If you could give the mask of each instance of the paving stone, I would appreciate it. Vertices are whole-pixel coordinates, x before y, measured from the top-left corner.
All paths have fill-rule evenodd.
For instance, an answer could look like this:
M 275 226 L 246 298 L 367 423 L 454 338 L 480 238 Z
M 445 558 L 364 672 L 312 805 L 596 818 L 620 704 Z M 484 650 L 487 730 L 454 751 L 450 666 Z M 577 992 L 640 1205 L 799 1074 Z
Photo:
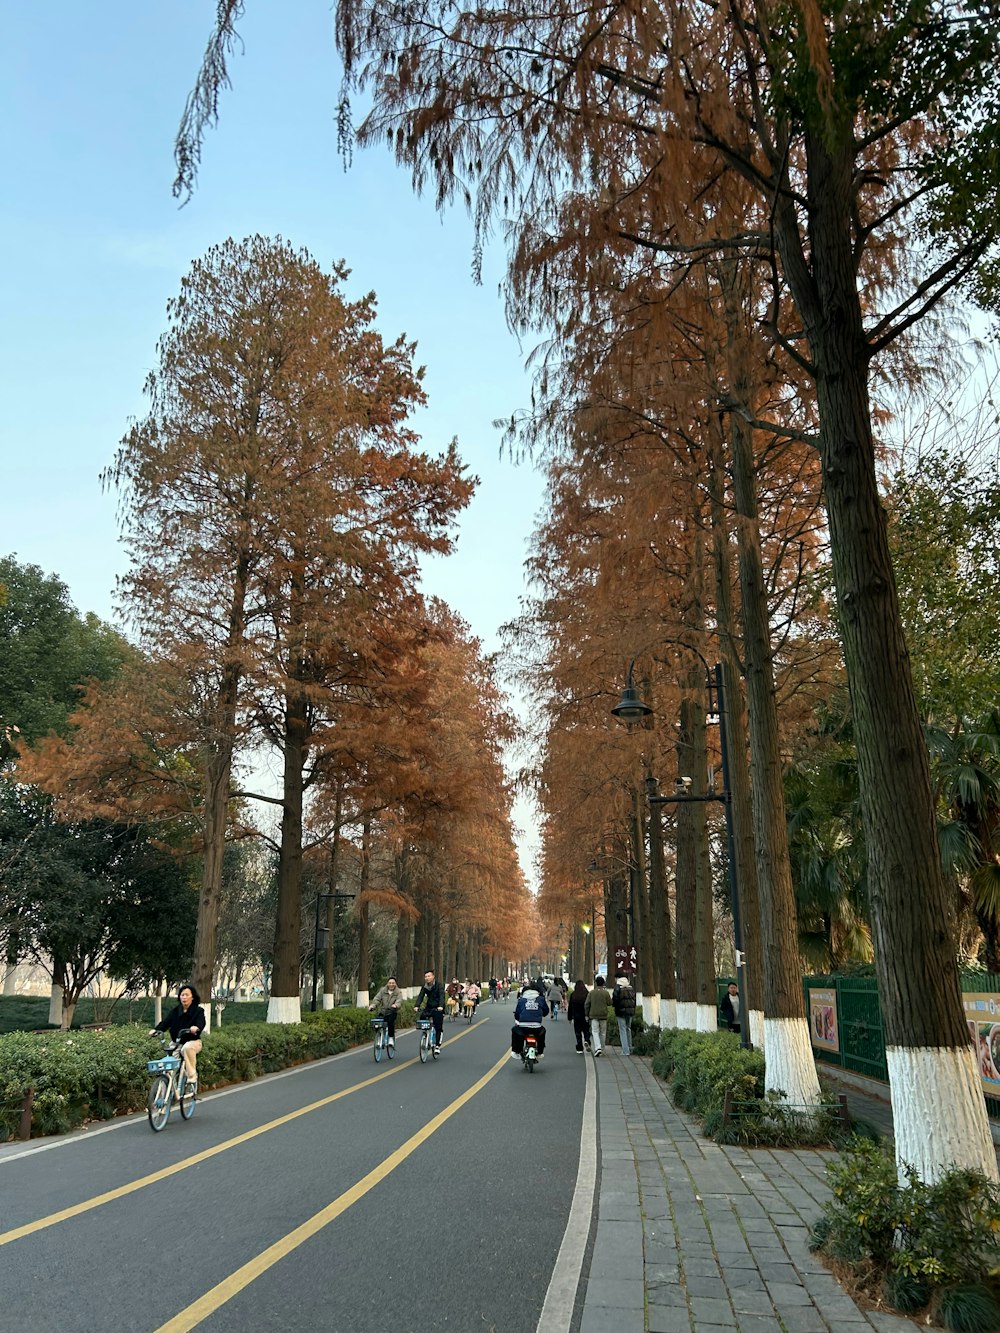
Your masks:
M 788 1308 L 813 1304 L 810 1294 L 801 1286 L 793 1283 L 783 1282 L 767 1282 L 767 1288 L 772 1300 L 779 1311 Z
M 714 1256 L 689 1257 L 685 1256 L 683 1262 L 686 1276 L 705 1276 L 718 1277 L 720 1273 L 720 1265 Z
M 638 1252 L 618 1256 L 595 1252 L 591 1260 L 590 1271 L 590 1280 L 603 1280 L 609 1278 L 644 1281 L 644 1264 L 642 1254 Z
M 686 1305 L 682 1308 L 665 1306 L 650 1302 L 648 1308 L 648 1325 L 649 1333 L 691 1333 L 691 1321 Z M 617 1322 L 614 1331 L 617 1333 Z M 609 1333 L 606 1328 L 603 1333 Z
M 778 1283 L 799 1284 L 798 1272 L 792 1264 L 776 1262 L 760 1261 L 758 1266 L 761 1276 L 769 1283 Z
M 774 1307 L 769 1294 L 765 1291 L 760 1291 L 745 1289 L 738 1289 L 730 1291 L 730 1301 L 737 1313 L 756 1313 L 774 1315 Z
M 815 1307 L 811 1305 L 795 1309 L 781 1308 L 779 1311 L 781 1320 L 787 1333 L 827 1333 L 827 1321 Z
M 752 1268 L 743 1268 L 727 1266 L 724 1271 L 726 1282 L 731 1289 L 752 1290 L 764 1291 L 766 1289 L 764 1280 L 756 1266 Z
M 614 1278 L 600 1278 L 588 1283 L 585 1304 L 625 1310 L 643 1309 L 645 1303 L 643 1281 Z
M 689 1303 L 696 1327 L 700 1330 L 702 1324 L 714 1324 L 735 1327 L 735 1315 L 729 1301 L 724 1299 L 697 1297 L 691 1296 Z
M 709 1298 L 723 1300 L 727 1300 L 727 1289 L 721 1277 L 713 1277 L 695 1275 L 686 1277 L 685 1284 L 690 1298 Z
M 782 1333 L 782 1325 L 776 1318 L 765 1315 L 747 1314 L 738 1314 L 736 1327 L 739 1333 Z
M 645 1279 L 647 1293 L 650 1301 L 665 1306 L 687 1308 L 687 1297 L 685 1288 L 677 1283 L 666 1282 L 651 1280 L 648 1269 Z
M 588 1303 L 584 1306 L 579 1333 L 609 1333 L 609 1310 L 605 1307 L 592 1306 Z M 645 1333 L 645 1319 L 643 1310 L 623 1309 L 614 1313 L 614 1333 Z

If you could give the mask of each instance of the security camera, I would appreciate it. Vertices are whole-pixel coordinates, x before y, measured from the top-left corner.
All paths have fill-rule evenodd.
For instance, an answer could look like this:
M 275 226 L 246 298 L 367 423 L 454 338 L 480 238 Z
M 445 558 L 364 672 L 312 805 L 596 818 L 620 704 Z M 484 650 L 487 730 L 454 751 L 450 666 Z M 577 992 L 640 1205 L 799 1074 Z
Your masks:
M 688 776 L 680 776 L 675 779 L 675 790 L 680 793 L 685 793 L 689 792 L 692 785 L 692 778 Z

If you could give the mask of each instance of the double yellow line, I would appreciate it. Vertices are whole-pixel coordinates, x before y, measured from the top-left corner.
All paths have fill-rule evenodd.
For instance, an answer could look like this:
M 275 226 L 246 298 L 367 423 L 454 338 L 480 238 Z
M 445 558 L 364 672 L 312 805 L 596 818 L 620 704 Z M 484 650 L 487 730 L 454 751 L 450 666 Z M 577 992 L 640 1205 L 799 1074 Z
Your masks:
M 248 1286 L 271 1267 L 297 1248 L 342 1214 L 391 1173 L 463 1106 L 482 1090 L 507 1062 L 510 1054 L 506 1051 L 486 1074 L 356 1184 L 306 1221 L 259 1254 L 159 1328 L 155 1333 L 187 1333 Z

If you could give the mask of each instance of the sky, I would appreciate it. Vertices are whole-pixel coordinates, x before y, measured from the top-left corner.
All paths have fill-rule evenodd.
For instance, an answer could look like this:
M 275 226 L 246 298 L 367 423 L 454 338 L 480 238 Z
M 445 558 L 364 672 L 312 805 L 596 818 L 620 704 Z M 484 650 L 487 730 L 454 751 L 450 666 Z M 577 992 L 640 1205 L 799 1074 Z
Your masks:
M 377 292 L 382 335 L 415 338 L 430 403 L 416 423 L 428 451 L 437 452 L 457 437 L 461 457 L 482 482 L 463 518 L 455 555 L 428 564 L 424 590 L 444 598 L 464 617 L 489 652 L 498 648 L 497 627 L 519 613 L 526 545 L 544 496 L 541 476 L 500 456 L 501 437 L 493 422 L 530 404 L 525 354 L 507 328 L 500 294 L 504 255 L 491 246 L 480 286 L 471 276 L 472 227 L 462 210 L 439 216 L 431 198 L 414 196 L 408 175 L 384 149 L 357 153 L 346 172 L 337 151 L 335 113 L 340 76 L 329 0 L 248 0 L 217 128 L 207 134 L 196 192 L 183 208 L 172 196 L 174 136 L 212 25 L 216 0 L 46 0 L 42 5 L 0 0 L 5 71 L 0 90 L 2 185 L 0 310 L 0 484 L 3 496 L 1 552 L 60 576 L 78 610 L 114 620 L 114 583 L 124 568 L 112 493 L 103 493 L 99 479 L 130 422 L 144 413 L 143 384 L 165 325 L 165 308 L 192 260 L 229 236 L 279 235 L 326 266 L 342 258 L 352 270 L 347 296 Z M 531 872 L 531 812 L 519 803 L 522 863 Z

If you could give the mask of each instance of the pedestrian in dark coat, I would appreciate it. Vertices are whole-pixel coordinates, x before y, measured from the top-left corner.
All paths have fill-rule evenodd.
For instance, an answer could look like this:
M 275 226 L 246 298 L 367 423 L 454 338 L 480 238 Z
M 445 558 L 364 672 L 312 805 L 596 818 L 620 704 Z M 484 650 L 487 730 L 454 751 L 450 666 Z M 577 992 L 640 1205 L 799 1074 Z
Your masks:
M 590 1031 L 585 1009 L 588 991 L 582 979 L 576 981 L 574 988 L 568 999 L 567 1006 L 567 1019 L 573 1022 L 577 1053 L 584 1053 L 584 1044 L 589 1051 L 590 1047 Z

